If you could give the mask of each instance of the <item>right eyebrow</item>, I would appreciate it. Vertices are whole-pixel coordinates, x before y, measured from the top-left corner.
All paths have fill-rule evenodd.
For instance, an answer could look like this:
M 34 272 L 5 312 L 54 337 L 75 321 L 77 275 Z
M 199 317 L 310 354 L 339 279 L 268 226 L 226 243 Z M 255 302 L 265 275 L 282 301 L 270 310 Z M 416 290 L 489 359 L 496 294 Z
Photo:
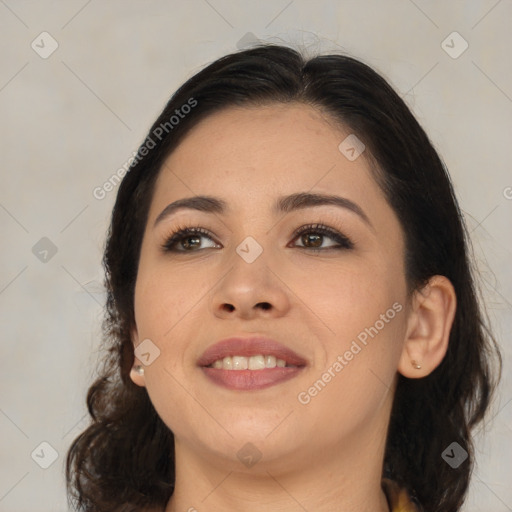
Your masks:
M 195 197 L 183 198 L 175 201 L 166 206 L 163 211 L 159 214 L 154 223 L 154 227 L 164 219 L 169 217 L 179 210 L 184 209 L 190 209 L 209 213 L 224 214 L 229 210 L 227 203 L 222 199 L 209 196 L 193 196 Z

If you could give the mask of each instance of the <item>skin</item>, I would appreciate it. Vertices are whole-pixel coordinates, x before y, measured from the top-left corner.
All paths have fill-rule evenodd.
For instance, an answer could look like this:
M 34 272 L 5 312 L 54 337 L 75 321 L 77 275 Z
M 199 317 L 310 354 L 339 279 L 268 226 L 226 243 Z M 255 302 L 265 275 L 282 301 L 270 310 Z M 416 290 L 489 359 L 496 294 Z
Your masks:
M 381 485 L 385 440 L 397 375 L 420 379 L 434 370 L 444 357 L 455 309 L 455 293 L 449 280 L 435 275 L 424 289 L 408 297 L 404 269 L 404 237 L 400 223 L 371 174 L 364 155 L 350 162 L 337 147 L 351 131 L 338 128 L 326 115 L 305 104 L 273 105 L 262 107 L 230 108 L 207 118 L 196 125 L 166 161 L 157 180 L 143 241 L 135 294 L 134 347 L 148 337 L 161 351 L 142 376 L 132 371 L 131 378 L 138 385 L 145 386 L 158 414 L 175 435 L 177 486 L 165 510 L 169 512 L 193 510 L 256 511 L 270 507 L 276 511 L 302 511 L 386 512 L 388 507 Z M 212 383 L 195 363 L 206 348 L 225 337 L 255 334 L 263 334 L 286 344 L 309 362 L 299 376 L 265 390 L 233 391 Z M 403 307 L 308 404 L 299 403 L 297 394 L 308 390 L 366 328 L 372 326 L 396 302 Z M 371 226 L 350 210 L 329 205 L 273 215 L 270 208 L 277 197 L 299 192 L 336 194 L 357 203 L 369 219 Z M 183 209 L 153 227 L 157 215 L 172 201 L 199 194 L 224 198 L 231 210 L 223 215 Z M 354 249 L 328 249 L 338 244 L 325 234 L 318 243 L 323 253 L 308 249 L 308 237 L 292 235 L 298 227 L 321 222 L 347 236 L 354 244 Z M 201 235 L 199 248 L 165 253 L 160 247 L 177 227 L 198 225 L 212 232 L 212 238 Z M 247 263 L 235 250 L 248 235 L 254 238 L 264 250 L 253 263 Z M 236 453 L 247 443 L 254 445 L 263 457 L 252 467 L 243 466 Z M 422 365 L 415 370 L 411 359 Z

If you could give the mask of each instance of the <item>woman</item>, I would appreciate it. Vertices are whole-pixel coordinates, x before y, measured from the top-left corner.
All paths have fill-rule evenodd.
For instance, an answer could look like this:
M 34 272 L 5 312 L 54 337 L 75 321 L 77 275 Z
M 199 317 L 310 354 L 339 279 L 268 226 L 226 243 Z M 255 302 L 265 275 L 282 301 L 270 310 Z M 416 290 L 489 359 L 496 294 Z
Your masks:
M 252 511 L 261 510 L 458 512 L 466 496 L 474 455 L 470 430 L 484 418 L 501 369 L 501 356 L 479 310 L 469 263 L 465 229 L 447 172 L 428 138 L 403 101 L 375 71 L 353 58 L 337 54 L 306 59 L 289 47 L 263 45 L 223 57 L 193 76 L 176 92 L 150 130 L 118 191 L 104 257 L 108 295 L 105 328 L 110 354 L 86 398 L 93 423 L 71 444 L 67 460 L 68 491 L 79 511 Z

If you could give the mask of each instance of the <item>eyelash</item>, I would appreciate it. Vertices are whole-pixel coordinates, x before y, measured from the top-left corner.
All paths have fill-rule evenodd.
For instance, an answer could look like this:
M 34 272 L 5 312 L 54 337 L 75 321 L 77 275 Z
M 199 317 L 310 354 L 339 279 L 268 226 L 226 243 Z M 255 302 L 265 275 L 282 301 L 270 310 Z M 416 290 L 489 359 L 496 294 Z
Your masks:
M 335 230 L 323 224 L 308 224 L 297 229 L 293 234 L 293 240 L 295 240 L 305 233 L 311 233 L 320 234 L 329 237 L 340 245 L 324 248 L 314 248 L 302 246 L 297 247 L 315 252 L 320 252 L 330 250 L 345 250 L 354 248 L 354 244 L 349 238 Z M 183 252 L 197 252 L 194 250 L 178 250 L 173 247 L 179 242 L 189 237 L 197 235 L 204 235 L 212 239 L 211 233 L 205 229 L 199 226 L 192 226 L 190 227 L 178 227 L 162 245 L 163 252 Z

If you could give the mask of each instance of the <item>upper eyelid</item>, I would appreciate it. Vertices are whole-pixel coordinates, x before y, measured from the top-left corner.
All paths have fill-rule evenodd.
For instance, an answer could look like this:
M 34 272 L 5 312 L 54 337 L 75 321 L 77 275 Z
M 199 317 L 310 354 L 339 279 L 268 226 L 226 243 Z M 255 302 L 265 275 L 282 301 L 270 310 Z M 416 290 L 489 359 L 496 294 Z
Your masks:
M 191 232 L 198 231 L 198 234 L 211 237 L 213 240 L 217 236 L 209 229 L 196 223 L 183 223 L 168 231 L 170 232 L 164 237 L 166 240 L 177 235 L 180 231 Z M 304 223 L 292 230 L 291 236 L 294 236 L 303 230 L 308 229 L 314 230 L 315 229 L 331 231 L 333 235 L 338 234 L 350 238 L 344 232 L 344 230 L 331 225 L 329 222 L 315 221 L 317 222 Z
M 344 235 L 349 226 L 351 226 L 350 231 L 354 231 L 355 225 L 350 217 L 344 218 L 335 217 L 335 218 L 324 217 L 325 213 L 317 212 L 313 221 L 301 220 L 293 220 L 284 222 L 291 222 L 298 227 L 292 228 L 292 234 L 304 226 L 316 225 L 320 225 Z M 213 230 L 205 226 L 212 223 L 207 220 L 198 220 L 194 215 L 189 218 L 185 217 L 181 219 L 176 219 L 175 223 L 170 223 L 165 229 L 165 233 L 172 233 L 177 232 L 179 228 L 189 229 L 200 228 L 205 229 L 213 235 Z M 232 234 L 233 230 L 222 221 L 220 231 L 225 229 Z M 270 227 L 265 234 L 276 229 L 276 228 L 282 222 L 272 223 Z M 302 212 L 306 213 L 304 209 Z

